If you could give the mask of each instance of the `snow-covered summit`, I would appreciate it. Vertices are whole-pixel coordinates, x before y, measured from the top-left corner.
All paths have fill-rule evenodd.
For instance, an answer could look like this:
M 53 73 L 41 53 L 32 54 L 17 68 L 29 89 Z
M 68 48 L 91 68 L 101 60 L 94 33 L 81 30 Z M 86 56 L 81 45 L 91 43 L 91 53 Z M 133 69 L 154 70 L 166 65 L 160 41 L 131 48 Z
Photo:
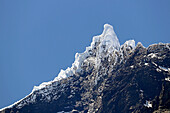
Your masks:
M 75 60 L 71 67 L 69 67 L 65 70 L 61 69 L 61 70 L 57 77 L 55 77 L 53 81 L 47 82 L 45 82 L 39 85 L 40 86 L 35 86 L 33 90 L 34 91 L 41 89 L 45 87 L 53 82 L 55 82 L 73 75 L 82 71 L 81 65 L 85 60 L 86 59 L 90 57 L 93 57 L 95 64 L 96 65 L 100 65 L 100 59 L 107 56 L 115 51 L 117 51 L 121 52 L 120 49 L 120 44 L 118 39 L 114 31 L 112 26 L 108 24 L 105 24 L 104 27 L 104 29 L 101 35 L 95 36 L 94 36 L 91 44 L 88 48 L 87 46 L 86 49 L 83 53 L 76 53 L 75 56 Z M 135 41 L 133 40 L 129 40 L 131 41 L 126 41 L 125 44 L 122 44 L 125 46 L 134 48 L 135 46 Z M 95 49 L 95 53 L 94 51 Z
M 108 24 L 104 24 L 104 29 L 101 35 L 95 36 L 93 38 L 90 46 L 85 48 L 87 49 L 82 53 L 76 53 L 75 56 L 75 60 L 71 67 L 69 67 L 65 70 L 61 69 L 61 70 L 57 77 L 54 78 L 54 80 L 48 82 L 44 82 L 42 83 L 38 86 L 34 86 L 33 90 L 32 91 L 28 96 L 33 94 L 34 95 L 32 99 L 28 100 L 23 100 L 28 97 L 27 96 L 21 100 L 17 102 L 12 105 L 7 107 L 8 108 L 9 108 L 19 103 L 21 104 L 17 105 L 19 106 L 19 108 L 25 105 L 27 103 L 36 101 L 35 100 L 35 96 L 34 94 L 38 92 L 47 95 L 48 92 L 44 92 L 44 91 L 46 88 L 52 90 L 49 88 L 51 88 L 53 83 L 56 84 L 61 80 L 74 75 L 82 73 L 84 71 L 83 66 L 85 64 L 92 64 L 96 69 L 94 70 L 98 70 L 103 64 L 101 63 L 106 59 L 108 59 L 108 62 L 112 62 L 112 64 L 113 66 L 121 62 L 124 58 L 124 56 L 127 56 L 129 52 L 135 48 L 135 41 L 133 40 L 126 41 L 121 47 L 118 39 L 114 31 L 112 26 Z M 22 101 L 23 103 L 20 103 Z
M 106 45 L 108 48 L 113 47 L 117 49 L 119 49 L 120 45 L 119 41 L 114 31 L 112 26 L 108 24 L 105 24 L 104 27 L 103 33 L 102 34 L 98 36 L 94 36 L 93 39 L 92 43 L 91 44 L 91 48 L 93 49 L 94 48 L 96 43 L 99 42 L 100 42 L 100 47 L 102 45 Z
M 121 46 L 112 26 L 106 24 L 104 26 L 104 30 L 102 34 L 97 36 L 94 36 L 91 45 L 82 53 L 76 53 L 75 60 L 72 65 L 65 70 L 62 70 L 54 80 L 40 84 L 39 86 L 35 86 L 32 92 L 24 98 L 5 108 L 0 109 L 0 113 L 9 112 L 38 112 L 36 113 L 43 112 L 87 112 L 124 112 L 128 111 L 132 112 L 136 111 L 143 112 L 148 112 L 156 110 L 160 108 L 159 103 L 163 100 L 168 100 L 161 104 L 161 108 L 165 108 L 169 110 L 168 97 L 168 89 L 170 67 L 168 62 L 170 58 L 169 50 L 170 44 L 158 44 L 152 45 L 147 48 L 143 47 L 141 43 L 138 43 L 135 47 L 135 41 L 131 40 L 127 41 L 123 44 Z M 114 106 L 110 109 L 106 110 L 110 106 Z M 156 99 L 157 97 L 161 97 L 161 100 Z M 108 100 L 110 104 L 103 106 L 108 103 Z M 149 88 L 147 83 L 150 83 Z M 124 106 L 123 111 L 121 106 Z M 134 100 L 134 94 L 136 95 Z M 121 108 L 116 110 L 115 108 Z M 148 102 L 148 97 L 150 97 Z M 146 104 L 143 103 L 146 101 Z M 150 109 L 144 108 L 146 107 Z

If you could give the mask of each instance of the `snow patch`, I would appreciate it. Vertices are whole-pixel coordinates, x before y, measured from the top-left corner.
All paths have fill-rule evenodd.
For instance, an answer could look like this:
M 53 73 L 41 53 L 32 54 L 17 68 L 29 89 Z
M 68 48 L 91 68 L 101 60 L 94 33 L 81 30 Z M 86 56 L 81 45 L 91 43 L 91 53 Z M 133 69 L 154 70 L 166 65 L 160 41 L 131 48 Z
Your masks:
M 150 66 L 148 65 L 150 64 L 146 63 L 143 65 Z
M 26 96 L 20 100 L 11 105 L 8 106 L 1 109 L 0 110 L 1 111 L 2 111 L 8 108 L 11 108 L 15 105 L 19 103 L 25 99 L 25 98 L 29 97 L 32 93 L 30 93 L 30 94 Z M 19 105 L 18 109 L 20 109 L 20 106 L 22 105 Z
M 129 40 L 127 41 L 122 45 L 126 45 L 126 47 L 130 47 L 135 48 L 135 41 L 133 40 Z
M 147 101 L 146 99 L 146 103 L 144 105 L 145 107 L 152 108 L 152 106 L 151 101 Z
M 38 86 L 34 86 L 33 90 L 31 91 L 33 92 L 43 88 L 50 84 L 51 84 L 52 81 L 48 81 L 50 82 L 44 82 L 42 83 Z
M 148 53 L 148 57 L 154 58 L 158 56 L 154 53 L 150 53 L 149 55 Z
M 131 51 L 135 49 L 135 41 L 133 40 L 130 40 L 126 41 L 123 45 L 122 44 L 120 48 L 122 49 L 120 50 L 122 54 L 126 55 L 124 56 L 128 56 L 128 55 Z
M 141 90 L 139 91 L 142 93 L 145 91 Z
M 155 66 L 159 66 L 154 62 L 151 63 L 154 64 Z
M 56 112 L 59 113 L 69 113 L 71 112 L 60 111 L 61 112 Z
M 160 72 L 162 71 L 158 68 L 156 68 L 157 73 L 158 72 Z
M 170 48 L 167 43 L 166 46 L 170 51 Z
M 166 68 L 166 67 L 159 66 L 160 69 L 164 71 L 168 71 L 167 72 L 169 71 L 170 73 L 170 68 Z
M 170 82 L 170 77 L 166 77 L 165 80 L 169 82 Z
M 133 64 L 132 66 L 129 67 L 133 69 L 134 67 L 134 66 Z

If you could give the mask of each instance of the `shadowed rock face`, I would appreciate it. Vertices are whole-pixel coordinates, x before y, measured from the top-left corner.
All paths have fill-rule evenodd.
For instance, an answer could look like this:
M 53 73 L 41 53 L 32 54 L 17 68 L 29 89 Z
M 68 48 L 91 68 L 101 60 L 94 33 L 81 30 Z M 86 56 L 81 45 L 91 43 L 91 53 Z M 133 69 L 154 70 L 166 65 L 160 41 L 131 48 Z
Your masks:
M 1 113 L 46 113 L 67 112 L 71 112 L 76 113 L 80 112 L 84 113 L 88 112 L 90 113 L 94 112 L 103 113 L 110 113 L 143 112 L 147 113 L 154 112 L 165 112 L 170 110 L 170 81 L 164 79 L 170 77 L 170 70 L 167 69 L 170 68 L 170 49 L 169 51 L 170 44 L 155 44 L 145 48 L 139 43 L 133 51 L 129 52 L 125 59 L 121 62 L 114 66 L 111 58 L 111 62 L 106 59 L 102 61 L 101 67 L 95 69 L 93 62 L 85 62 L 82 64 L 83 72 L 75 74 L 75 75 L 54 83 L 40 90 L 34 92 L 26 98 L 11 108 L 4 109 Z M 27 103 L 23 106 L 18 108 L 23 101 L 35 98 L 34 102 Z M 151 101 L 152 107 L 143 106 L 147 101 Z

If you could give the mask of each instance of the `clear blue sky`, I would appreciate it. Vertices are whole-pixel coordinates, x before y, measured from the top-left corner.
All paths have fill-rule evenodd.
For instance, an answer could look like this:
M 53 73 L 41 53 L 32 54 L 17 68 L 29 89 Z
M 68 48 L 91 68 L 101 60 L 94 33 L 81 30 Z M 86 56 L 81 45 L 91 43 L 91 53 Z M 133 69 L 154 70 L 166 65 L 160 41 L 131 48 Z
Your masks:
M 145 47 L 151 44 L 160 42 L 169 43 L 170 41 L 170 0 L 139 0 L 115 0 L 0 0 L 0 108 L 7 106 L 18 100 L 30 93 L 34 85 L 38 85 L 42 82 L 52 80 L 59 73 L 60 69 L 65 69 L 73 63 L 75 53 L 84 51 L 86 46 L 89 46 L 93 36 L 101 33 L 103 29 L 103 25 L 106 23 L 113 25 L 121 44 L 130 39 L 133 39 L 137 42 L 142 42 Z

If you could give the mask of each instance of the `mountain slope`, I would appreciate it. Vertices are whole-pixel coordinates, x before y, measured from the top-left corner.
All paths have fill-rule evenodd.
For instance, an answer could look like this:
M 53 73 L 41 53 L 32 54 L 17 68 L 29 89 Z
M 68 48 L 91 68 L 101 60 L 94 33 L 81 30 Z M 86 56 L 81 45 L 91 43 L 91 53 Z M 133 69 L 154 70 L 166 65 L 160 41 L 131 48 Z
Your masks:
M 162 44 L 162 43 L 150 45 L 147 49 L 140 42 L 135 47 L 135 41 L 133 40 L 126 41 L 123 45 L 120 45 L 119 41 L 114 31 L 112 26 L 105 24 L 103 33 L 101 35 L 93 37 L 93 40 L 90 46 L 86 48 L 85 53 L 76 53 L 75 57 L 75 61 L 70 68 L 61 71 L 57 77 L 52 81 L 46 82 L 34 87 L 33 91 L 26 97 L 10 106 L 7 107 L 0 110 L 3 113 L 44 113 L 51 112 L 49 113 L 60 112 L 82 112 L 87 112 L 91 113 L 94 112 L 105 113 L 146 112 L 163 112 L 170 111 L 170 69 L 170 44 Z

